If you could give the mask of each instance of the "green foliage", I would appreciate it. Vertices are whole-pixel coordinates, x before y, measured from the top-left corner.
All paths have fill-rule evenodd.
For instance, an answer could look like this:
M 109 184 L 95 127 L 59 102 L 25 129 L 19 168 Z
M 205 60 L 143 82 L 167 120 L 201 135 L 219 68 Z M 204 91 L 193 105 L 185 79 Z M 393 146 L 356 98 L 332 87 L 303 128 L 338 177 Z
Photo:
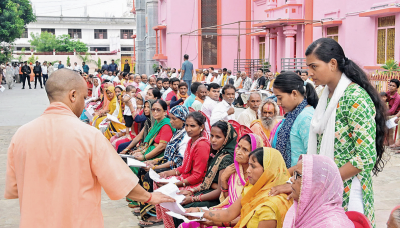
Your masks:
M 0 0 L 0 20 L 1 24 L 0 29 L 0 42 L 12 43 L 15 39 L 21 37 L 25 27 L 25 25 L 36 20 L 34 14 L 33 16 L 32 7 L 29 0 Z
M 396 71 L 400 71 L 400 68 L 398 62 L 397 63 L 394 59 L 390 59 L 386 61 L 384 65 L 380 66 L 387 71 L 384 71 L 390 74 L 392 72 Z
M 67 56 L 67 60 L 66 63 L 68 67 L 70 64 L 70 58 L 71 57 Z
M 85 64 L 87 64 L 92 63 L 97 64 L 96 61 L 91 59 L 91 54 L 89 53 L 85 53 L 85 55 L 80 55 L 82 54 L 77 53 L 77 57 L 83 62 L 85 62 Z
M 100 69 L 101 69 L 102 65 L 101 64 L 101 60 L 98 56 L 97 64 L 97 68 Z
M 30 63 L 35 64 L 36 61 L 38 61 L 39 57 L 35 56 L 36 55 L 32 55 L 28 58 L 27 63 L 29 64 Z
M 153 67 L 154 73 L 156 73 L 159 66 L 157 64 L 153 64 L 152 69 Z
M 51 33 L 45 32 L 41 32 L 43 33 L 34 35 L 36 34 L 31 33 L 32 39 L 30 40 L 29 41 L 32 46 L 35 46 L 35 49 L 40 52 L 52 52 L 54 48 L 56 52 L 73 52 L 75 48 L 76 52 L 87 52 L 87 48 L 86 44 L 78 40 L 71 40 L 68 34 L 59 36 L 57 37 Z
M 4 63 L 11 60 L 12 58 L 12 48 L 11 46 L 6 44 L 7 43 L 3 43 L 0 47 L 1 51 L 2 49 L 2 54 L 0 51 L 0 63 Z
M 114 62 L 118 67 L 121 61 L 120 59 L 115 59 Z

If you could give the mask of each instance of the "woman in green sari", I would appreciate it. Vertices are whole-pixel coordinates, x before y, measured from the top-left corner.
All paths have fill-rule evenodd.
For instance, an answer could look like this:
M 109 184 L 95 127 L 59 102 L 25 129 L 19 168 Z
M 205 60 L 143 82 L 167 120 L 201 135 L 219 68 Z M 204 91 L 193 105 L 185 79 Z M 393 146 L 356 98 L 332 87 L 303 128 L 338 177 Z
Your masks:
M 167 111 L 167 105 L 164 100 L 157 99 L 151 106 L 151 111 L 150 115 L 154 118 L 155 121 L 148 133 L 144 139 L 143 146 L 133 151 L 132 154 L 137 160 L 144 161 L 151 160 L 155 158 L 159 158 L 164 156 L 164 151 L 167 144 L 171 139 L 175 130 L 172 127 L 170 123 L 170 119 L 166 117 Z M 139 168 L 131 168 L 137 176 Z

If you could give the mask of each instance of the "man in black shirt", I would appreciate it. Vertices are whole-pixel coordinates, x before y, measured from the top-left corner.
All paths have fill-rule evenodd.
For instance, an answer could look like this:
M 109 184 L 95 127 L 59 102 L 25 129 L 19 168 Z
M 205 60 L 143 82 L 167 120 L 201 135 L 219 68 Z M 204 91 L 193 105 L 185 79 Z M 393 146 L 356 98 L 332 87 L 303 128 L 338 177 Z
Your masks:
M 34 66 L 33 70 L 35 77 L 35 90 L 37 85 L 37 80 L 39 80 L 40 85 L 42 89 L 43 89 L 41 77 L 42 69 L 38 61 L 36 61 L 36 65 Z
M 130 66 L 127 59 L 125 61 L 123 72 L 129 73 L 130 71 Z
M 23 66 L 22 67 L 21 71 L 22 73 L 22 79 L 23 85 L 22 89 L 26 89 L 24 88 L 25 86 L 25 80 L 27 80 L 28 81 L 29 89 L 31 89 L 30 78 L 31 69 L 30 68 L 27 64 L 27 61 L 25 61 Z

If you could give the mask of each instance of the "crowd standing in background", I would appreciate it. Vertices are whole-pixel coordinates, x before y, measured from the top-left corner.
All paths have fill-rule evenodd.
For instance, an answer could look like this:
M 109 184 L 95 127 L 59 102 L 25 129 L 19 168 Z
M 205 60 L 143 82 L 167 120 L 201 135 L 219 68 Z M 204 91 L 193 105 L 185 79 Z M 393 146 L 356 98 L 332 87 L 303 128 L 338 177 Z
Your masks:
M 8 87 L 7 78 L 19 76 L 24 88 L 26 79 L 30 89 L 31 75 L 33 71 L 36 86 L 44 84 L 50 101 L 56 100 L 55 89 L 66 83 L 71 90 L 65 90 L 65 94 L 73 105 L 51 104 L 46 113 L 67 112 L 80 118 L 80 123 L 73 122 L 85 129 L 79 138 L 91 148 L 108 148 L 102 152 L 104 167 L 97 163 L 100 183 L 112 199 L 125 197 L 133 214 L 140 217 L 139 227 L 149 227 L 162 224 L 167 228 L 212 227 L 358 227 L 355 216 L 375 228 L 374 194 L 372 187 L 372 177 L 382 171 L 384 164 L 382 157 L 387 144 L 388 130 L 385 123 L 388 115 L 400 116 L 400 97 L 397 92 L 400 82 L 392 79 L 387 93 L 379 95 L 359 66 L 346 56 L 341 46 L 334 39 L 322 38 L 313 42 L 305 51 L 307 70 L 272 72 L 262 68 L 254 72 L 233 72 L 229 69 L 194 69 L 186 53 L 180 69 L 161 66 L 151 75 L 132 73 L 127 60 L 119 69 L 113 59 L 109 65 L 106 61 L 94 74 L 89 74 L 89 67 L 84 64 L 64 67 L 60 61 L 56 72 L 51 63 L 38 63 L 29 67 L 26 62 L 13 68 L 7 65 L 5 75 Z M 183 195 L 181 204 L 188 213 L 200 212 L 202 221 L 189 221 L 171 216 L 166 208 L 159 204 L 160 200 L 152 201 L 152 196 L 162 197 L 155 192 L 166 184 L 153 181 L 151 174 L 154 170 L 161 178 L 176 179 L 177 194 Z M 21 169 L 13 169 L 18 165 L 9 160 L 6 187 L 6 198 L 15 198 L 26 186 L 20 186 Z M 121 170 L 117 154 L 129 156 L 145 163 L 146 167 L 131 167 L 127 174 L 127 165 Z M 76 79 L 80 74 L 85 81 L 78 85 L 89 91 L 84 95 L 75 95 L 76 83 L 68 83 L 60 76 Z M 389 218 L 387 227 L 400 227 L 399 209 L 395 208 Z M 146 199 L 136 197 L 128 193 L 137 182 Z M 114 192 L 113 188 L 121 188 L 124 181 L 135 184 L 129 185 L 129 191 Z M 16 153 L 21 159 L 20 148 L 9 147 L 9 157 Z M 43 193 L 32 190 L 24 201 Z M 122 177 L 111 180 L 116 171 L 125 173 Z M 96 142 L 84 139 L 89 135 L 96 135 Z M 70 200 L 68 197 L 59 201 L 61 205 Z M 391 147 L 396 149 L 400 143 L 396 142 Z M 239 107 L 244 109 L 240 114 L 236 113 Z M 55 217 L 54 224 L 62 222 Z M 27 212 L 22 210 L 22 220 Z M 188 220 L 195 218 L 187 215 Z

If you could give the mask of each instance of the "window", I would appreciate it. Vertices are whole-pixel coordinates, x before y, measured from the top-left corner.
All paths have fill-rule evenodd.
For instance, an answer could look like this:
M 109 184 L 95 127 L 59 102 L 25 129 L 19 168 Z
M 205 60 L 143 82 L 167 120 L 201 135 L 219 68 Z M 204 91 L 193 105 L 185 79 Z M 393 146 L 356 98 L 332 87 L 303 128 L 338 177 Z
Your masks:
M 132 39 L 131 37 L 133 34 L 133 30 L 131 29 L 123 30 L 122 28 L 120 31 L 120 38 L 123 39 Z
M 377 44 L 377 64 L 384 64 L 387 60 L 392 59 L 394 59 L 395 36 L 395 16 L 387 16 L 389 17 L 384 17 L 378 18 Z
M 29 47 L 16 47 L 17 52 L 18 51 L 22 51 L 22 49 L 25 49 L 25 51 L 30 51 L 31 48 Z
M 121 51 L 133 51 L 133 47 L 121 47 Z
M 26 28 L 24 28 L 24 30 L 20 38 L 28 38 L 28 29 Z
M 90 47 L 90 51 L 96 51 L 97 48 L 97 51 L 109 51 L 109 47 Z
M 334 39 L 337 43 L 338 41 L 338 31 L 339 27 L 337 26 L 333 27 L 328 27 L 327 30 L 327 38 L 329 38 Z
M 107 39 L 107 29 L 94 29 L 94 39 Z
M 217 29 L 206 29 L 202 31 L 202 41 L 201 45 L 202 49 L 202 65 L 218 65 L 218 57 L 217 59 L 218 54 Z M 201 27 L 203 28 L 217 25 L 217 0 L 201 0 Z
M 52 33 L 54 36 L 55 34 L 55 29 L 47 28 L 43 28 L 42 27 L 41 32 L 45 32 Z
M 264 60 L 265 58 L 265 37 L 259 37 L 259 59 L 260 59 Z
M 82 34 L 81 29 L 68 29 L 68 33 L 71 39 L 80 39 L 82 38 Z

